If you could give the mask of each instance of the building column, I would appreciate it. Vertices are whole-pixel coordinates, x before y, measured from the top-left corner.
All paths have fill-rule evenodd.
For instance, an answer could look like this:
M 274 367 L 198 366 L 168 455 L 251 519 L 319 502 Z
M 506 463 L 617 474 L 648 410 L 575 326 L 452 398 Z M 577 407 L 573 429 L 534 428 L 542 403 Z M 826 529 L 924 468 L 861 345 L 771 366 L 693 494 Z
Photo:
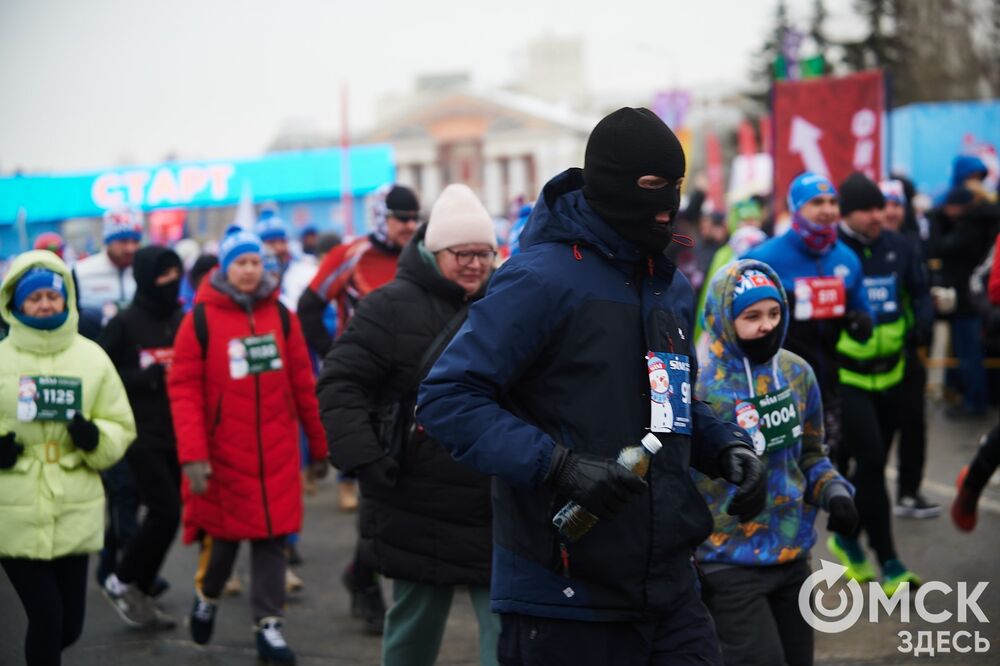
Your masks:
M 490 158 L 486 160 L 484 164 L 483 190 L 484 204 L 491 215 L 495 216 L 505 214 L 505 203 L 503 200 L 503 192 L 502 173 L 499 160 Z
M 522 195 L 529 199 L 533 198 L 534 193 L 528 192 L 527 173 L 527 166 L 523 157 L 510 157 L 508 164 L 508 195 L 511 200 Z
M 422 164 L 422 172 L 423 176 L 421 186 L 421 202 L 424 209 L 430 210 L 439 195 L 442 188 L 441 183 L 442 180 L 440 166 L 435 162 Z

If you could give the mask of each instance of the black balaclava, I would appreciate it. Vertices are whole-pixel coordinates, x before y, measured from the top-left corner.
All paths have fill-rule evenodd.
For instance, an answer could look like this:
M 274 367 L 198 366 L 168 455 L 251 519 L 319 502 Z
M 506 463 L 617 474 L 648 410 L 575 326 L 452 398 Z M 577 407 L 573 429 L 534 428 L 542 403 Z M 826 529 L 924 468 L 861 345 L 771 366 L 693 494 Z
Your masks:
M 780 321 L 770 332 L 759 338 L 748 340 L 737 337 L 737 344 L 750 362 L 755 365 L 769 361 L 778 351 L 781 347 L 783 340 L 783 325 Z
M 164 285 L 156 285 L 156 279 L 173 266 L 183 271 L 181 258 L 171 249 L 155 246 L 148 246 L 136 252 L 133 268 L 133 272 L 136 282 L 136 300 L 143 307 L 158 317 L 166 317 L 180 308 L 179 298 L 180 278 Z
M 624 107 L 607 116 L 598 123 L 589 137 L 585 153 L 583 194 L 591 208 L 620 235 L 646 254 L 658 254 L 666 248 L 673 236 L 673 225 L 680 203 L 679 181 L 685 174 L 685 158 L 680 142 L 667 125 L 648 109 Z M 660 176 L 669 182 L 664 188 L 654 190 L 639 187 L 638 178 L 647 175 Z M 671 212 L 671 224 L 662 224 L 655 221 L 655 215 L 666 211 Z

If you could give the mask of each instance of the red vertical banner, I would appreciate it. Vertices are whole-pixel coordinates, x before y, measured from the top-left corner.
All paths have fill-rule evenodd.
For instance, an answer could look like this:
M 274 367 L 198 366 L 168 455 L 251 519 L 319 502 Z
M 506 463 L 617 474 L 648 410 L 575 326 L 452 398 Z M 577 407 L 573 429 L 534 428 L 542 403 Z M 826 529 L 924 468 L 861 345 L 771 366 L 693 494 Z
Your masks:
M 708 131 L 706 135 L 707 167 L 708 189 L 707 195 L 712 204 L 714 211 L 725 211 L 724 193 L 722 151 L 719 141 L 714 132 Z
M 773 157 L 774 151 L 773 140 L 773 120 L 771 115 L 766 114 L 760 118 L 759 127 L 761 142 L 761 152 L 769 154 Z
M 343 234 L 345 238 L 354 238 L 354 227 L 353 216 L 354 210 L 350 168 L 350 141 L 348 117 L 348 87 L 346 83 L 341 87 L 341 206 L 343 217 Z
M 797 81 L 777 82 L 775 89 L 773 110 L 775 133 L 775 153 L 774 176 L 775 200 L 779 210 L 784 210 L 786 191 L 792 180 L 802 171 L 812 171 L 829 177 L 836 184 L 854 171 L 861 171 L 877 182 L 881 177 L 882 147 L 882 125 L 885 107 L 885 93 L 883 72 L 875 70 L 838 78 L 822 78 Z
M 738 130 L 738 151 L 740 155 L 751 156 L 758 152 L 756 142 L 753 125 L 747 120 L 742 120 L 739 125 Z

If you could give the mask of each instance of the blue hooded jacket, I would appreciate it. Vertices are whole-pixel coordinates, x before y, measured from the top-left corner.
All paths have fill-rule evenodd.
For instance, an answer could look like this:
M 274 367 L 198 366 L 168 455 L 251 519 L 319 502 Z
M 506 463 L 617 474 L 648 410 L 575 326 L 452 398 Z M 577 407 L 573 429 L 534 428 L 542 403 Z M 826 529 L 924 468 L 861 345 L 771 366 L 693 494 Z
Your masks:
M 729 484 L 710 479 L 697 472 L 692 473 L 716 519 L 712 536 L 698 548 L 697 558 L 707 573 L 717 565 L 767 566 L 807 558 L 817 538 L 813 525 L 818 507 L 828 508 L 829 500 L 837 493 L 849 494 L 853 490 L 834 468 L 827 456 L 821 398 L 813 371 L 801 357 L 782 348 L 766 363 L 752 364 L 738 345 L 732 313 L 735 289 L 743 272 L 753 269 L 760 271 L 778 285 L 778 275 L 766 264 L 751 259 L 730 263 L 717 272 L 708 289 L 705 312 L 709 341 L 707 358 L 699 376 L 696 395 L 708 401 L 719 418 L 734 418 L 741 402 L 789 388 L 800 431 L 790 446 L 766 450 L 760 455 L 767 469 L 768 493 L 766 508 L 750 522 L 742 524 L 725 511 L 736 489 Z M 782 292 L 781 306 L 783 334 L 788 330 L 789 303 Z
M 646 489 L 612 519 L 601 521 L 577 543 L 563 544 L 550 520 L 566 501 L 546 479 L 555 443 L 613 460 L 623 447 L 637 445 L 650 426 L 651 406 L 646 351 L 669 352 L 689 356 L 692 387 L 697 371 L 692 344 L 693 293 L 689 283 L 665 256 L 645 257 L 594 214 L 582 195 L 582 170 L 572 168 L 547 183 L 521 238 L 521 250 L 495 274 L 485 297 L 472 306 L 469 317 L 422 384 L 416 418 L 458 460 L 494 477 L 494 545 L 492 587 L 493 611 L 598 621 L 635 620 L 666 611 L 696 584 L 690 556 L 711 531 L 711 517 L 689 474 L 691 465 L 716 478 L 719 450 L 733 444 L 753 447 L 744 431 L 717 418 L 708 406 L 696 401 L 691 404 L 692 435 L 657 433 L 664 448 L 652 458 Z

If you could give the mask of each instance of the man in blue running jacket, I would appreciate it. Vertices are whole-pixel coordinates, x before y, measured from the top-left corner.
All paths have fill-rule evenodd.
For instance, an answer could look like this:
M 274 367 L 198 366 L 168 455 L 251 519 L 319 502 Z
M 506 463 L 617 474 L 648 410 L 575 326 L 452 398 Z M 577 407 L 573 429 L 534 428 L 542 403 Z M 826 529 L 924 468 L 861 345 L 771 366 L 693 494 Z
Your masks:
M 861 263 L 856 254 L 838 239 L 839 204 L 837 190 L 826 177 L 805 171 L 792 182 L 788 195 L 788 208 L 793 213 L 791 228 L 782 235 L 766 241 L 749 252 L 745 258 L 762 261 L 770 265 L 778 275 L 786 292 L 792 310 L 784 347 L 804 358 L 814 370 L 822 395 L 826 441 L 831 450 L 830 458 L 835 461 L 840 449 L 841 417 L 839 379 L 840 360 L 836 348 L 842 331 L 859 342 L 865 342 L 872 334 L 873 318 L 864 287 Z
M 504 265 L 423 384 L 418 399 L 417 421 L 459 461 L 495 477 L 492 609 L 503 616 L 498 656 L 501 664 L 721 664 L 713 623 L 701 601 L 691 553 L 712 530 L 712 517 L 688 474 L 690 466 L 741 487 L 727 510 L 745 521 L 762 510 L 766 486 L 748 435 L 734 424 L 722 421 L 692 395 L 697 369 L 692 341 L 694 298 L 690 283 L 662 253 L 672 239 L 685 165 L 683 150 L 673 132 L 648 109 L 621 108 L 600 121 L 588 140 L 584 169 L 569 169 L 546 184 L 520 240 L 521 251 Z M 571 543 L 551 523 L 554 514 L 571 499 L 601 519 L 585 536 Z M 663 444 L 642 477 L 614 462 L 622 447 L 634 446 L 651 430 Z

